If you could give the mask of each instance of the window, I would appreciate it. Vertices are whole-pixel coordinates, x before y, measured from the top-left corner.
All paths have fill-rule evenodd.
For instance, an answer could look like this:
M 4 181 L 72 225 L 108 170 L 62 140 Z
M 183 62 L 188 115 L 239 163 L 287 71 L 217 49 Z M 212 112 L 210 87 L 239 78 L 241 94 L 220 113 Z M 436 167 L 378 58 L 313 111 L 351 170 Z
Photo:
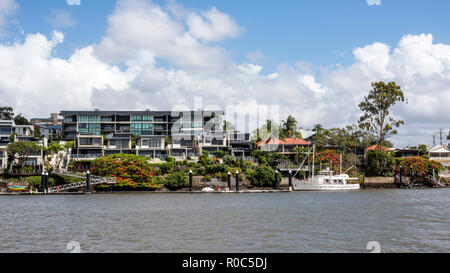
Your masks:
M 155 148 L 161 147 L 161 139 L 150 139 L 149 142 L 149 146 Z
M 132 127 L 131 130 L 132 134 L 141 135 L 152 135 L 153 133 L 153 124 L 149 123 L 132 123 Z
M 112 116 L 102 116 L 101 119 L 102 122 L 112 122 Z
M 158 117 L 154 117 L 154 121 L 157 122 L 166 122 L 166 120 L 165 116 L 156 116 Z
M 5 135 L 11 135 L 12 131 L 11 127 L 0 127 L 0 134 Z
M 159 131 L 164 130 L 165 130 L 165 126 L 161 124 L 155 124 L 154 127 L 155 130 L 161 130 Z
M 95 115 L 79 115 L 78 118 L 78 122 L 99 122 L 99 116 Z
M 142 146 L 144 147 L 155 148 L 159 148 L 163 145 L 162 144 L 163 139 L 143 139 L 142 142 Z
M 73 122 L 73 116 L 65 116 L 64 121 L 65 122 Z
M 117 139 L 115 140 L 110 140 L 110 146 L 116 146 L 118 148 L 128 148 L 129 146 L 129 140 L 127 139 Z
M 81 133 L 89 133 L 97 135 L 100 135 L 100 124 L 96 123 L 79 123 L 78 126 L 78 131 Z
M 98 138 L 80 138 L 79 140 L 79 144 L 82 145 L 93 145 L 100 146 L 101 144 L 101 140 L 103 139 L 96 137 Z
M 149 115 L 132 115 L 132 121 L 153 121 L 153 116 Z

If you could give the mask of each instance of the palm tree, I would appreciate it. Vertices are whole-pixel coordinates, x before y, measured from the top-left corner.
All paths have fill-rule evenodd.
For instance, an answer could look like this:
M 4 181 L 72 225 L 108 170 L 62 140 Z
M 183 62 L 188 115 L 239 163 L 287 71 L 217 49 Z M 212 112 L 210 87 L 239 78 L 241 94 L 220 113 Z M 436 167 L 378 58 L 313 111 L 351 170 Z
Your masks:
M 314 131 L 318 133 L 323 129 L 323 126 L 321 124 L 317 124 L 315 125 L 314 126 L 314 127 L 312 131 Z
M 268 134 L 271 134 L 272 130 L 272 121 L 268 119 L 266 122 L 266 129 Z
M 289 115 L 286 121 L 282 121 L 283 123 L 283 129 L 282 127 L 285 136 L 290 137 L 292 137 L 295 133 L 297 130 L 297 122 L 295 118 L 290 115 Z

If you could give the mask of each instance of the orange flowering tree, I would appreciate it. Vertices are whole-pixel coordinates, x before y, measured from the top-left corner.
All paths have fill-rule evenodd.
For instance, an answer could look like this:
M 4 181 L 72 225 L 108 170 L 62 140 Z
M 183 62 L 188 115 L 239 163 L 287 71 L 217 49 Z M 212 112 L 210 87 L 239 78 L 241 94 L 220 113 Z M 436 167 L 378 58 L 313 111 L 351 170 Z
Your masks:
M 149 189 L 155 189 L 161 186 L 157 185 L 152 178 L 154 175 L 154 170 L 146 158 L 134 155 L 120 154 L 115 154 L 109 156 L 96 159 L 92 164 L 91 173 L 96 175 L 116 178 L 116 182 L 115 187 L 118 187 L 134 189 L 144 188 Z
M 414 157 L 413 157 L 397 159 L 397 171 L 399 171 L 400 166 L 404 168 L 403 174 L 407 174 L 410 170 L 412 167 L 413 172 L 419 175 L 423 176 L 428 175 L 433 175 L 433 169 L 435 173 L 438 173 L 444 169 L 441 163 L 421 157 L 417 156 L 416 156 Z
M 338 152 L 334 150 L 324 150 L 315 153 L 315 164 L 323 163 L 325 165 L 329 165 L 331 161 L 331 168 L 338 168 L 339 164 L 340 157 Z

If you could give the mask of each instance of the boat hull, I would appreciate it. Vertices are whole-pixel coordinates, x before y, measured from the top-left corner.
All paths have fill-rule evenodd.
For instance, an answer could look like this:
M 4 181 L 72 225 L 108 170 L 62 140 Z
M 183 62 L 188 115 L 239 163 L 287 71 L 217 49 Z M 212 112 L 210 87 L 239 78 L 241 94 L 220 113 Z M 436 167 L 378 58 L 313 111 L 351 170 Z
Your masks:
M 361 185 L 357 184 L 323 184 L 307 182 L 299 181 L 294 181 L 293 184 L 293 190 L 296 191 L 346 191 L 359 190 Z

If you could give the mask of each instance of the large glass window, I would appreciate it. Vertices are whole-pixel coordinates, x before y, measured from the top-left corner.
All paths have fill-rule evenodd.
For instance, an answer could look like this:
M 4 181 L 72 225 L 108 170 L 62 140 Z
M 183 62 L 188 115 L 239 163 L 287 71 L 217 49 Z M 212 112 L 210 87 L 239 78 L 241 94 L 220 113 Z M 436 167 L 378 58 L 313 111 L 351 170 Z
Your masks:
M 116 146 L 118 148 L 128 148 L 129 146 L 129 140 L 125 139 L 117 139 L 113 140 L 110 140 L 110 145 L 112 146 Z
M 162 139 L 143 139 L 142 141 L 142 145 L 143 147 L 156 148 L 160 148 L 162 145 L 162 141 L 165 141 Z
M 100 124 L 96 123 L 79 123 L 78 126 L 78 132 L 83 133 L 88 133 L 98 135 L 100 135 Z
M 141 135 L 152 135 L 153 133 L 153 124 L 149 123 L 132 123 L 132 127 L 131 130 L 132 134 Z
M 99 122 L 99 116 L 97 115 L 79 115 L 78 118 L 78 122 Z
M 0 134 L 5 135 L 11 135 L 12 133 L 12 128 L 10 127 L 0 127 Z
M 93 145 L 100 146 L 101 144 L 101 139 L 99 138 L 88 138 L 84 137 L 86 138 L 80 138 L 79 141 L 80 145 Z
M 151 115 L 132 115 L 132 121 L 153 121 L 153 116 Z

